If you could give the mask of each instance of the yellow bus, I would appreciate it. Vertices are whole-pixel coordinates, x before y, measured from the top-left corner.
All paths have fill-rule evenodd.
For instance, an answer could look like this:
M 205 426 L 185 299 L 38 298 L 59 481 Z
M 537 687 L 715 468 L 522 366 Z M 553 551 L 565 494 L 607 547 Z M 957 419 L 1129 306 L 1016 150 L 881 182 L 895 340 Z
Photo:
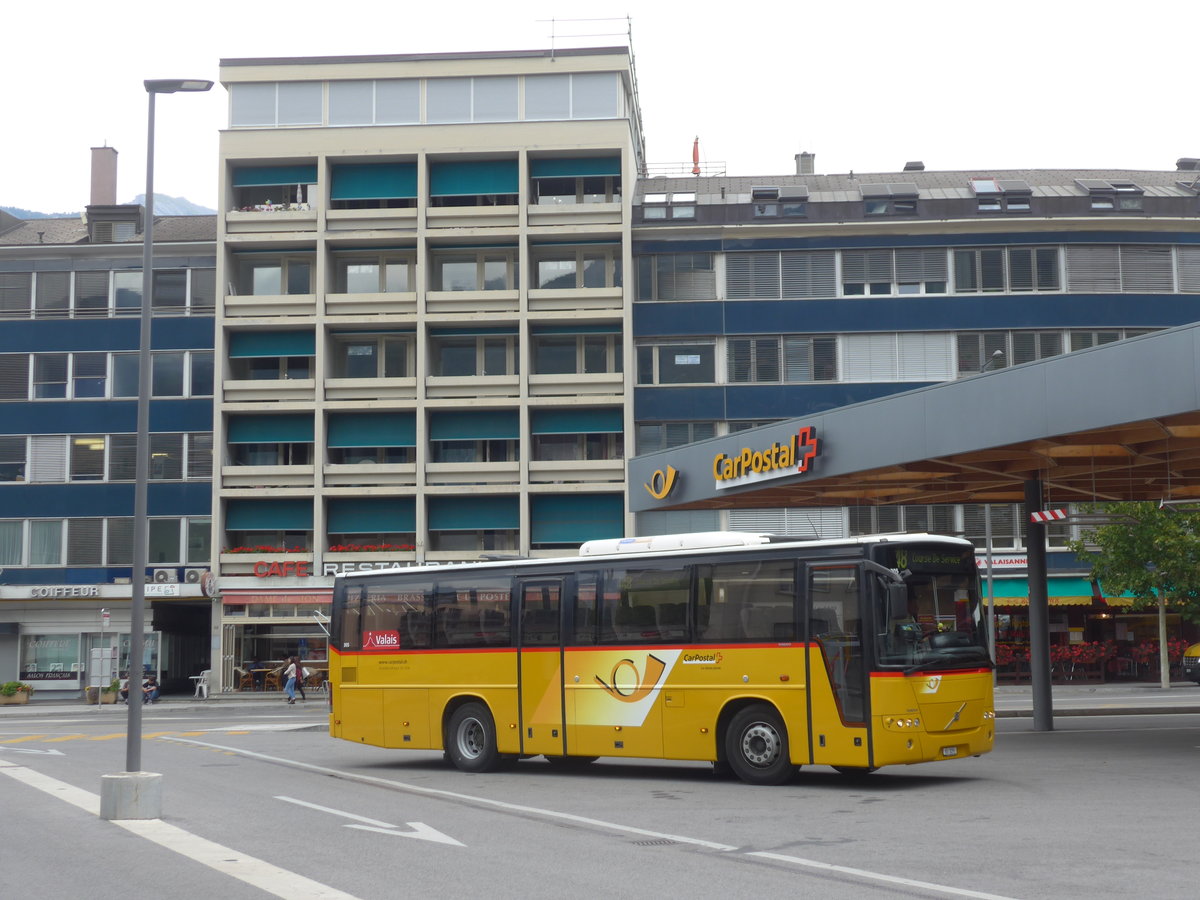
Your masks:
M 605 757 L 709 761 L 751 784 L 781 784 L 803 765 L 827 765 L 847 774 L 864 774 L 883 766 L 976 756 L 992 749 L 994 730 L 992 668 L 973 546 L 963 539 L 925 535 L 886 535 L 811 541 L 745 533 L 704 533 L 588 542 L 575 557 L 437 565 L 338 575 L 333 596 L 330 665 L 331 736 L 378 747 L 441 750 L 463 772 L 488 772 L 513 759 L 542 756 L 555 763 L 577 764 Z

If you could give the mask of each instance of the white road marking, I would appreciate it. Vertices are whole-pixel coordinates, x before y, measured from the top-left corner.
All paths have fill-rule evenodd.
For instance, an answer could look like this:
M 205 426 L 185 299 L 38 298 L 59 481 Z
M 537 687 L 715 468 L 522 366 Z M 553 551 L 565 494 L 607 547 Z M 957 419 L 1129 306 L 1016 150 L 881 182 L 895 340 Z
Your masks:
M 300 897 L 316 900 L 358 900 L 354 896 L 193 834 L 159 819 L 111 820 L 114 824 L 172 851 L 260 889 L 274 896 L 291 900 Z M 72 804 L 93 815 L 99 816 L 100 796 L 78 788 L 11 762 L 0 760 L 0 773 Z
M 56 749 L 41 749 L 6 746 L 0 745 L 0 751 L 29 754 L 46 755 L 52 755 L 63 756 L 63 752 Z
M 749 851 L 747 855 L 789 863 L 823 871 L 834 872 L 859 878 L 926 890 L 956 897 L 971 898 L 975 900 L 1015 900 L 1007 896 L 958 888 L 874 872 L 856 868 L 824 863 L 818 861 L 769 852 L 759 852 Z
M 285 796 L 276 796 L 275 799 L 338 816 L 355 820 L 358 824 L 351 824 L 343 827 L 347 827 L 373 831 L 380 833 L 413 838 L 457 846 L 466 846 L 460 842 L 420 822 L 412 822 L 404 823 L 414 831 L 410 832 L 399 831 L 399 826 L 301 800 Z

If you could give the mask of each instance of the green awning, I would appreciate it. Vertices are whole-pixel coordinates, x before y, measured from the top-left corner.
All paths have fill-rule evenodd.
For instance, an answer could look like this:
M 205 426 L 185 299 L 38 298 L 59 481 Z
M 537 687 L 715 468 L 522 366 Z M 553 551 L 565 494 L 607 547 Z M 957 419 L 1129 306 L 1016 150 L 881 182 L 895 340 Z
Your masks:
M 623 433 L 623 412 L 620 407 L 604 408 L 538 409 L 531 410 L 531 434 L 577 434 L 600 433 Z
M 1092 582 L 1088 579 L 1073 577 L 1061 577 L 1047 576 L 1047 595 L 1050 605 L 1091 605 L 1094 601 Z M 1027 578 L 997 578 L 994 575 L 992 591 L 997 606 L 1012 605 L 1024 606 L 1028 604 L 1029 591 Z M 981 589 L 985 600 L 987 595 L 987 584 L 984 578 Z
M 415 499 L 411 497 L 373 497 L 369 498 L 331 498 L 328 502 L 327 529 L 330 534 L 410 533 L 415 531 Z
M 308 413 L 290 413 L 271 415 L 231 415 L 228 422 L 227 442 L 231 444 L 262 443 L 310 443 L 314 441 L 313 416 Z
M 479 410 L 475 411 L 433 412 L 430 418 L 430 439 L 437 441 L 462 440 L 514 440 L 519 438 L 519 416 L 517 410 Z
M 332 167 L 331 200 L 386 199 L 404 199 L 417 197 L 417 175 L 415 163 L 377 163 L 373 164 L 352 164 L 336 165 Z
M 430 496 L 428 500 L 429 508 L 428 517 L 429 531 L 472 530 L 484 529 L 493 530 L 504 530 L 519 529 L 519 499 L 515 496 L 484 496 L 462 497 Z
M 312 184 L 317 182 L 317 166 L 313 164 L 302 164 L 298 165 L 286 165 L 243 167 L 236 168 L 233 172 L 233 187 L 274 186 Z
M 315 356 L 315 339 L 313 331 L 300 331 L 237 331 L 229 335 L 228 357 L 235 358 L 302 356 Z
M 416 445 L 415 412 L 370 412 L 366 413 L 331 413 L 328 423 L 327 445 L 331 448 L 385 447 L 412 447 Z
M 531 159 L 529 164 L 531 177 L 578 177 L 620 175 L 620 156 L 556 158 L 539 158 Z
M 624 533 L 624 499 L 622 494 L 569 494 L 533 495 L 530 499 L 531 538 L 533 543 L 556 543 L 579 544 L 589 540 L 622 537 Z
M 275 531 L 280 530 L 311 531 L 313 527 L 313 512 L 311 499 L 231 499 L 226 502 L 226 530 L 231 531 Z
M 518 164 L 516 159 L 506 160 L 488 160 L 435 162 L 431 164 L 430 192 L 433 197 L 509 194 L 519 194 L 519 183 Z

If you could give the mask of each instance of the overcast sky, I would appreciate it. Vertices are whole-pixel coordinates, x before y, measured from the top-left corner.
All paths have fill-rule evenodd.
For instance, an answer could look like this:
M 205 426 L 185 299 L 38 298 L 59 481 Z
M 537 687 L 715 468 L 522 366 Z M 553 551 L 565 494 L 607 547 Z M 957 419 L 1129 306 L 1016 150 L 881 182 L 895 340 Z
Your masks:
M 642 0 L 628 7 L 574 0 L 432 3 L 367 0 L 212 0 L 191 6 L 136 0 L 99 4 L 70 0 L 66 4 L 14 3 L 4 9 L 3 85 L 0 89 L 0 204 L 48 212 L 80 210 L 88 202 L 90 147 L 108 145 L 119 150 L 118 202 L 126 202 L 145 190 L 146 78 L 217 78 L 221 58 L 378 54 L 547 48 L 554 18 L 558 47 L 624 45 L 629 13 L 649 163 L 689 161 L 694 136 L 707 163 L 723 163 L 730 175 L 791 174 L 797 151 L 815 152 L 817 172 L 896 172 L 909 160 L 923 160 L 928 169 L 1127 168 L 1170 170 L 1179 156 L 1200 156 L 1193 90 L 1195 17 L 1181 1 L 1143 0 L 1134 7 L 1073 0 L 1011 0 L 1003 5 L 939 0 L 884 2 L 707 4 L 701 0 Z M 156 191 L 215 208 L 217 132 L 227 124 L 227 93 L 218 85 L 210 94 L 165 96 L 157 101 Z M 618 21 L 566 21 L 616 16 Z

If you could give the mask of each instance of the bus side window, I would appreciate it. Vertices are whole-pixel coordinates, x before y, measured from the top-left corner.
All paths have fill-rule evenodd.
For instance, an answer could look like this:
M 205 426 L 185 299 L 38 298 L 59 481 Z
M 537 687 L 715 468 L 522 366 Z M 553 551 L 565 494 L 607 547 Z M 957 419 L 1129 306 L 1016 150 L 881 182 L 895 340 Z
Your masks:
M 573 643 L 580 645 L 594 645 L 597 641 L 596 629 L 598 622 L 597 610 L 598 592 L 598 575 L 590 572 L 577 574 L 573 613 L 574 623 L 574 632 Z

